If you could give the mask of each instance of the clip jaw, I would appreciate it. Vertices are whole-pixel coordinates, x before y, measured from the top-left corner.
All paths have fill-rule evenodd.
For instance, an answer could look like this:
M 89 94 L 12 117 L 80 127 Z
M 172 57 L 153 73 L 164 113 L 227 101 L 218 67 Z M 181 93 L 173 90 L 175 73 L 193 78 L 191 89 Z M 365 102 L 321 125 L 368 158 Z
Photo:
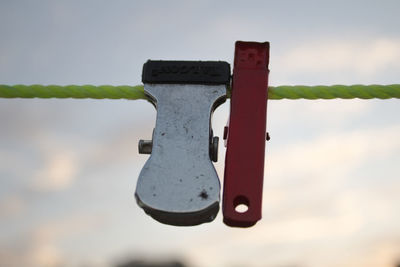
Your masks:
M 143 78 L 145 91 L 155 103 L 157 110 L 156 126 L 154 130 L 152 142 L 141 142 L 142 153 L 151 152 L 151 156 L 145 164 L 139 176 L 135 196 L 139 205 L 143 208 L 145 212 L 161 223 L 179 226 L 190 226 L 212 221 L 215 217 L 219 210 L 220 186 L 219 180 L 211 159 L 215 160 L 218 148 L 218 138 L 213 136 L 211 126 L 211 116 L 216 107 L 225 101 L 227 84 L 230 78 L 230 68 L 228 63 L 222 62 L 159 61 L 149 61 L 144 65 Z

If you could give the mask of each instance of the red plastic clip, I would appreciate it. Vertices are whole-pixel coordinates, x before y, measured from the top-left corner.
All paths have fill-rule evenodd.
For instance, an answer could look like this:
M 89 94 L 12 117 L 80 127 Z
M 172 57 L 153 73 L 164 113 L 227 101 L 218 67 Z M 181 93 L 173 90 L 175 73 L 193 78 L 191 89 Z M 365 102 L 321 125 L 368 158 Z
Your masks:
M 230 226 L 241 227 L 250 227 L 261 219 L 264 164 L 266 133 L 266 114 L 268 91 L 268 85 L 269 43 L 245 42 L 237 41 L 235 45 L 235 54 L 233 76 L 229 125 L 225 129 L 224 137 L 227 141 L 223 198 L 223 209 L 224 223 Z M 239 205 L 244 205 L 248 210 L 239 210 Z

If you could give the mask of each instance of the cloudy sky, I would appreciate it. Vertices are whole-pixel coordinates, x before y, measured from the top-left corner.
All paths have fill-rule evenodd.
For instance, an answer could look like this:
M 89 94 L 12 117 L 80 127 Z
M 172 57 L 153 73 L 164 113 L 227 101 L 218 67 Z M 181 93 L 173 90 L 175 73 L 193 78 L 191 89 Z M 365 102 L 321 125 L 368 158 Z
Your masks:
M 270 101 L 268 108 L 268 129 L 272 138 L 267 147 L 262 221 L 251 229 L 233 229 L 223 225 L 221 213 L 212 223 L 186 228 L 163 225 L 152 220 L 135 204 L 134 191 L 138 175 L 148 155 L 138 155 L 137 143 L 140 138 L 149 138 L 154 127 L 156 111 L 146 101 L 108 100 L 48 100 L 0 99 L 0 266 L 109 266 L 127 258 L 158 260 L 181 259 L 191 266 L 309 267 L 336 266 L 390 267 L 400 261 L 400 137 L 400 100 L 368 100 Z M 86 84 L 139 85 L 142 66 L 147 59 L 205 60 L 224 60 L 232 63 L 235 40 L 269 41 L 271 45 L 270 85 L 297 84 L 387 84 L 400 83 L 400 3 L 396 0 L 366 1 L 151 1 L 109 1 L 1 0 L 0 8 L 0 84 Z M 216 111 L 213 119 L 214 133 L 221 135 L 228 116 L 229 101 Z M 222 180 L 225 149 L 221 146 L 216 168 Z

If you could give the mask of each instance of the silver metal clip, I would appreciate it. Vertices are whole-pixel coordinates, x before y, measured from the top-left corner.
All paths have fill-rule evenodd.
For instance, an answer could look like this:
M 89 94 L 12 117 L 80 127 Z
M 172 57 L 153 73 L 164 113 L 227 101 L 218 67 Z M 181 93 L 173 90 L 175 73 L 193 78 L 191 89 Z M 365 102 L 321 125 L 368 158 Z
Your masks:
M 218 151 L 218 138 L 213 136 L 211 126 L 211 114 L 217 106 L 225 101 L 226 91 L 226 85 L 169 84 L 145 84 L 144 88 L 146 93 L 154 100 L 157 110 L 156 124 L 152 141 L 139 141 L 139 153 L 147 153 L 151 151 L 151 155 L 145 164 L 139 176 L 135 195 L 138 203 L 144 210 L 148 214 L 158 221 L 167 224 L 181 226 L 197 225 L 214 219 L 219 210 L 220 192 L 220 183 L 211 159 L 215 159 Z

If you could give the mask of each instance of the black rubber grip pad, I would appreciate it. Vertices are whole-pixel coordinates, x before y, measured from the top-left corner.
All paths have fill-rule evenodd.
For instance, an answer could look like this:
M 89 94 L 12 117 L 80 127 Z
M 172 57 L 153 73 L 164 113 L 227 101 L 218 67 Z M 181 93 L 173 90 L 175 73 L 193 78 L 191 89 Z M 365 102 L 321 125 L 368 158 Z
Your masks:
M 162 83 L 193 84 L 229 84 L 230 80 L 230 66 L 227 62 L 219 61 L 155 61 L 149 60 L 143 65 L 142 82 L 145 83 Z

